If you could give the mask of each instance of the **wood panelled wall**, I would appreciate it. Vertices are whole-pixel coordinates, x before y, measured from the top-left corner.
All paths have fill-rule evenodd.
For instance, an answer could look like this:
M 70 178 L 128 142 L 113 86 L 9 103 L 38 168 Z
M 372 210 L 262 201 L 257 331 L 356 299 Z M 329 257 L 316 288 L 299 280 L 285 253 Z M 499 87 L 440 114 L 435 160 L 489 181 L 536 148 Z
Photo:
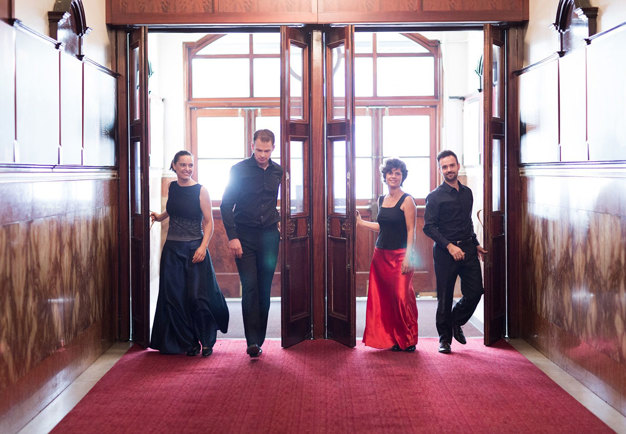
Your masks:
M 520 179 L 521 191 L 521 243 L 518 250 L 521 266 L 522 311 L 520 315 L 523 337 L 624 415 L 626 411 L 626 140 L 623 123 L 626 118 L 626 88 L 622 74 L 626 67 L 626 25 L 591 40 L 589 45 L 562 57 L 556 56 L 522 71 L 520 81 L 522 130 Z
M 269 24 L 286 23 L 325 24 L 329 23 L 426 22 L 473 22 L 496 21 L 520 22 L 528 19 L 528 0 L 465 0 L 461 2 L 453 0 L 444 1 L 438 0 L 251 0 L 164 0 L 157 2 L 150 0 L 107 0 L 107 24 L 116 25 L 141 24 L 153 25 L 164 24 Z
M 0 0 L 0 20 L 5 19 L 9 19 L 13 17 L 13 6 L 14 8 L 13 1 L 15 0 Z
M 33 32 L 18 23 L 11 25 L 0 19 L 0 195 L 2 202 L 0 215 L 0 432 L 16 432 L 40 411 L 112 344 L 118 334 L 115 317 L 118 289 L 119 184 L 115 158 L 116 77 L 99 65 L 61 53 L 56 42 Z

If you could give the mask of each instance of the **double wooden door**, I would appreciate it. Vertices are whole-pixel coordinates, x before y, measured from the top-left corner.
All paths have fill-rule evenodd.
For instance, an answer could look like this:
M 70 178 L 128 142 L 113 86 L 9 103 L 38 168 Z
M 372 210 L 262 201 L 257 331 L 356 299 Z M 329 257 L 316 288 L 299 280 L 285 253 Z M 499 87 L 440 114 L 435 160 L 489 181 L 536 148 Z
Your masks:
M 331 338 L 349 346 L 356 345 L 355 249 L 354 108 L 354 76 L 353 25 L 335 27 L 321 26 L 296 28 L 281 27 L 281 161 L 285 169 L 281 193 L 281 247 L 282 345 L 288 347 L 309 338 Z M 485 246 L 489 251 L 485 269 L 485 343 L 490 344 L 504 335 L 506 309 L 506 273 L 504 209 L 505 134 L 504 121 L 505 74 L 503 33 L 490 25 L 486 25 L 484 63 L 484 148 Z M 149 145 L 147 99 L 147 41 L 145 28 L 130 33 L 126 47 L 128 76 L 126 90 L 131 114 L 123 121 L 128 124 L 130 228 L 131 237 L 129 298 L 132 302 L 132 339 L 146 347 L 149 340 L 149 214 L 147 198 Z
M 285 170 L 281 199 L 282 215 L 282 261 L 281 265 L 282 323 L 282 346 L 289 346 L 309 338 L 330 338 L 352 347 L 356 342 L 355 313 L 356 309 L 354 255 L 355 224 L 353 124 L 354 120 L 353 89 L 353 30 L 351 26 L 330 28 L 281 28 L 282 60 L 281 88 L 282 150 L 281 160 Z

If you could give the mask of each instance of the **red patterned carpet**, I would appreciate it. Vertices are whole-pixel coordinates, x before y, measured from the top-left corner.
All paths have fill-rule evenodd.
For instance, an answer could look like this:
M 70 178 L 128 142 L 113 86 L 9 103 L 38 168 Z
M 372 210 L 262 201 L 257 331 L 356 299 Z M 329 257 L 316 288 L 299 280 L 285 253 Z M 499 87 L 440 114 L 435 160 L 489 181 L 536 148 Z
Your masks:
M 245 340 L 219 340 L 211 357 L 164 356 L 156 352 L 132 348 L 61 422 L 53 432 L 92 433 L 146 432 L 267 433 L 543 433 L 612 432 L 609 428 L 504 341 L 493 347 L 484 347 L 481 339 L 470 339 L 466 346 L 453 344 L 453 354 L 447 355 L 437 354 L 437 339 L 420 339 L 416 353 L 400 353 L 366 348 L 360 342 L 354 350 L 327 340 L 306 341 L 289 349 L 281 349 L 278 340 L 267 341 L 260 359 L 250 359 L 245 353 Z

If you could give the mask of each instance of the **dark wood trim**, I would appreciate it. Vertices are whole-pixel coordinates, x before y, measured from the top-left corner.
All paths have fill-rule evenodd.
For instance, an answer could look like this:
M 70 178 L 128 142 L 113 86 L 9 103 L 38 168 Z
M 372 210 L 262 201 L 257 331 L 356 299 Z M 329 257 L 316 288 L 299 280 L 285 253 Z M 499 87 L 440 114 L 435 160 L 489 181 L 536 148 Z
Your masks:
M 16 29 L 23 31 L 32 35 L 39 39 L 43 42 L 50 44 L 56 49 L 60 49 L 63 44 L 59 42 L 47 35 L 45 35 L 25 25 L 19 20 L 14 20 L 13 25 Z
M 183 96 L 185 103 L 185 138 L 184 149 L 190 151 L 193 155 L 197 156 L 197 149 L 194 149 L 195 140 L 194 139 L 196 131 L 195 128 L 196 123 L 192 110 L 193 106 L 191 102 L 191 66 L 190 57 L 194 46 L 186 42 L 183 45 Z M 197 171 L 194 172 L 193 178 L 197 180 Z
M 310 59 L 310 83 L 312 91 L 310 98 L 311 146 L 312 151 L 311 160 L 312 173 L 321 175 L 311 177 L 312 219 L 312 233 L 313 245 L 312 249 L 313 269 L 312 295 L 313 301 L 313 339 L 325 339 L 326 296 L 325 292 L 326 284 L 326 249 L 325 245 L 326 233 L 325 177 L 320 174 L 325 173 L 325 147 L 324 130 L 325 108 L 323 91 L 324 87 L 323 77 L 324 67 L 324 50 L 321 30 L 312 30 L 311 38 Z
M 539 61 L 527 66 L 514 71 L 513 72 L 514 75 L 519 76 L 543 65 L 557 60 L 565 54 L 561 52 L 556 52 Z
M 233 2 L 220 1 L 206 2 L 199 0 L 188 1 L 181 7 L 172 6 L 177 0 L 164 0 L 158 3 L 141 0 L 130 2 L 119 0 L 107 0 L 106 11 L 107 24 L 119 26 L 135 25 L 182 25 L 193 23 L 200 26 L 209 24 L 224 25 L 230 24 L 241 25 L 290 23 L 313 24 L 348 23 L 440 23 L 444 22 L 471 25 L 481 22 L 526 22 L 529 18 L 529 0 L 498 1 L 490 0 L 480 0 L 464 1 L 461 7 L 454 2 L 418 1 L 413 0 L 386 2 L 364 2 L 360 0 L 304 0 L 297 2 L 275 2 L 274 10 L 267 10 L 259 0 L 252 0 L 233 6 Z
M 317 24 L 344 23 L 360 24 L 405 23 L 434 23 L 449 22 L 459 26 L 465 23 L 472 25 L 482 22 L 503 23 L 510 23 L 523 22 L 528 20 L 528 13 L 524 14 L 519 11 L 506 11 L 486 10 L 476 11 L 459 10 L 447 12 L 385 12 L 381 13 L 353 12 L 338 12 L 318 13 Z
M 125 341 L 130 340 L 130 211 L 129 178 L 130 174 L 129 149 L 128 102 L 128 85 L 127 80 L 128 74 L 127 53 L 128 49 L 127 42 L 127 32 L 119 29 L 115 34 L 115 56 L 113 60 L 118 76 L 118 116 L 117 129 L 118 141 L 117 158 L 119 178 L 119 220 L 118 225 L 119 229 L 118 238 L 119 272 L 118 288 L 115 294 L 114 304 L 116 308 L 117 317 L 116 326 L 116 336 L 118 340 Z
M 104 66 L 85 56 L 80 56 L 79 58 L 85 63 L 90 65 L 98 69 L 98 70 L 111 76 L 117 78 L 121 77 L 121 74 L 117 73 L 114 71 Z
M 0 20 L 9 20 L 13 18 L 14 18 L 14 0 L 0 0 Z
M 187 106 L 191 108 L 196 108 L 215 107 L 226 108 L 230 107 L 235 108 L 251 106 L 258 107 L 269 107 L 274 108 L 280 106 L 280 98 L 275 98 L 218 98 L 210 99 L 200 98 L 188 99 Z M 189 96 L 191 91 L 185 85 L 185 95 Z
M 116 177 L 117 172 L 115 166 L 93 166 L 71 165 L 54 165 L 24 164 L 0 163 L 0 177 L 3 172 L 15 174 L 23 173 L 24 174 L 53 174 L 57 176 L 63 176 L 60 174 L 70 174 L 73 178 L 77 175 L 83 175 L 88 178 Z
M 580 161 L 582 162 L 554 163 L 528 164 L 520 165 L 519 174 L 521 178 L 546 176 L 551 177 L 567 177 L 576 176 L 610 178 L 622 178 L 626 177 L 626 161 L 596 162 Z
M 593 43 L 595 39 L 601 38 L 612 32 L 626 29 L 626 22 L 624 22 L 612 28 L 597 34 L 593 35 L 586 39 L 587 43 L 589 44 Z
M 182 13 L 126 13 L 120 10 L 110 11 L 107 7 L 107 24 L 125 27 L 135 25 L 156 25 L 165 26 L 180 25 L 188 27 L 191 22 L 202 28 L 212 24 L 224 26 L 225 25 L 259 25 L 283 23 L 314 24 L 318 23 L 314 13 L 300 12 L 250 13 L 243 12 L 237 13 L 196 14 Z
M 508 34 L 508 44 L 507 69 L 508 73 L 507 100 L 507 139 L 505 172 L 506 184 L 507 242 L 507 277 L 508 299 L 508 337 L 515 338 L 522 336 L 522 308 L 523 304 L 522 291 L 522 248 L 522 201 L 519 196 L 522 187 L 519 169 L 520 163 L 519 81 L 512 71 L 517 70 L 523 62 L 523 29 L 518 27 L 509 29 Z

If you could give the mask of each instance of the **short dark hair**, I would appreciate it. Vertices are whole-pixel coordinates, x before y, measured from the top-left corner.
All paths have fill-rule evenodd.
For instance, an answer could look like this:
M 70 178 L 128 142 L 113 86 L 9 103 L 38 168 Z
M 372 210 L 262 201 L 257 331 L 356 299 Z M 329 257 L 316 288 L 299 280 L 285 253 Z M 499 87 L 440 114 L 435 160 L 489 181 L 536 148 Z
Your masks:
M 256 142 L 257 139 L 259 139 L 263 142 L 271 142 L 273 146 L 275 143 L 275 138 L 274 134 L 271 130 L 267 129 L 260 129 L 262 130 L 257 130 L 254 134 L 253 138 L 253 142 Z
M 181 150 L 176 153 L 172 161 L 170 166 L 170 170 L 174 170 L 174 166 L 180 158 L 180 157 L 185 156 L 191 156 L 193 159 L 193 156 L 189 151 L 185 150 Z
M 405 164 L 402 160 L 395 158 L 390 158 L 385 160 L 384 164 L 380 166 L 380 171 L 382 175 L 383 181 L 384 183 L 385 181 L 386 174 L 390 173 L 394 169 L 399 169 L 402 174 L 402 181 L 400 185 L 402 185 L 404 181 L 408 175 L 408 171 Z
M 452 151 L 450 150 L 442 150 L 437 156 L 437 163 L 438 161 L 438 164 L 441 159 L 449 156 L 453 156 L 458 164 L 459 162 L 457 155 Z

